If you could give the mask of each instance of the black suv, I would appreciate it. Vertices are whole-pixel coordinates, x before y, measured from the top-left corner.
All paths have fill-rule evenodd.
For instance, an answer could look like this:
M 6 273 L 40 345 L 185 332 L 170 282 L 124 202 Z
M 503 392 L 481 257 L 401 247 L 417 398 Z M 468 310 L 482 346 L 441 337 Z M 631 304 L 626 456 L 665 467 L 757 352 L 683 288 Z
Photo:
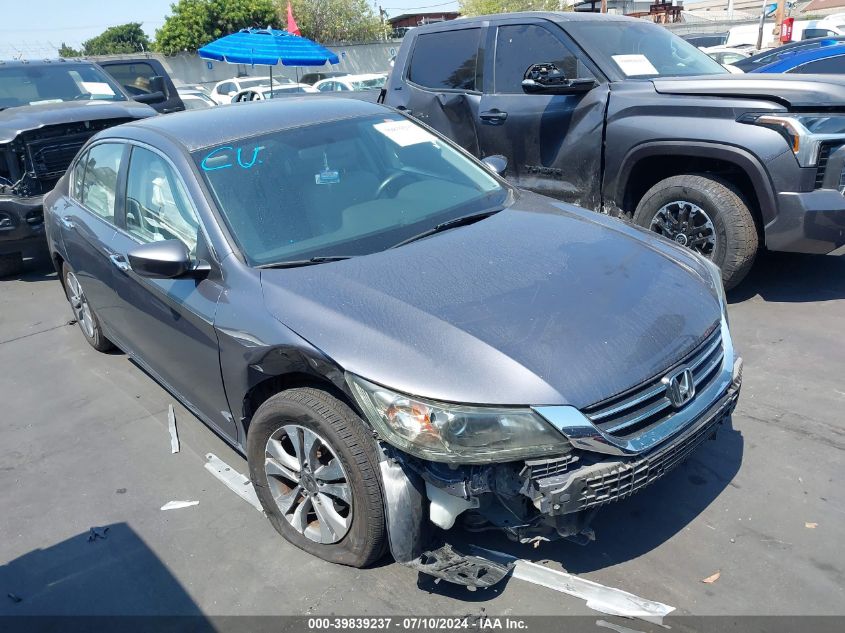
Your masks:
M 102 69 L 89 61 L 0 61 L 0 277 L 14 274 L 19 270 L 24 253 L 34 251 L 45 246 L 42 199 L 64 173 L 81 146 L 98 131 L 119 124 L 157 114 L 149 106 L 134 102 Z
M 385 92 L 385 103 L 412 115 L 450 137 L 479 158 L 502 154 L 508 161 L 506 176 L 518 185 L 598 211 L 621 216 L 695 250 L 719 264 L 727 288 L 737 285 L 749 270 L 761 245 L 771 250 L 827 254 L 845 242 L 845 80 L 830 76 L 734 75 L 692 45 L 658 25 L 630 18 L 593 14 L 533 12 L 480 17 L 425 26 L 410 31 L 404 39 Z

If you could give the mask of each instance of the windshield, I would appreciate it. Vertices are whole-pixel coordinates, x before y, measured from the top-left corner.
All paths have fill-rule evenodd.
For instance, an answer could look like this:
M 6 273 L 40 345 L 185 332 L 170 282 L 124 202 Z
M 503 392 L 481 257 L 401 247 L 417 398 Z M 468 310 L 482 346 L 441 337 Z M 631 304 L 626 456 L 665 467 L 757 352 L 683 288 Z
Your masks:
M 263 265 L 317 257 L 362 255 L 381 251 L 444 221 L 504 205 L 509 193 L 488 171 L 433 134 L 399 115 L 386 114 L 322 123 L 255 136 L 194 152 L 193 156 L 243 254 L 251 265 Z
M 353 90 L 358 91 L 371 89 L 382 88 L 386 81 L 386 76 L 380 77 L 370 79 L 350 82 Z
M 587 53 L 603 66 L 611 66 L 625 77 L 644 78 L 720 74 L 725 74 L 729 72 L 717 62 L 693 45 L 660 26 L 645 22 L 614 21 L 565 22 L 565 29 L 583 46 Z
M 49 65 L 0 67 L 0 109 L 21 106 L 88 100 L 120 101 L 127 100 L 114 83 L 98 68 L 92 65 L 74 65 L 57 63 Z

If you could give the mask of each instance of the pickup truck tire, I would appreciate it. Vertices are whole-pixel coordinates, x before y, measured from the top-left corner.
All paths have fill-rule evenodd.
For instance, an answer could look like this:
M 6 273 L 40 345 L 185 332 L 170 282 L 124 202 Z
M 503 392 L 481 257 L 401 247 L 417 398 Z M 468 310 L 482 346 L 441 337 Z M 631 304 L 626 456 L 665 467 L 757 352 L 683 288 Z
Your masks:
M 730 289 L 738 285 L 748 273 L 753 263 L 759 247 L 758 230 L 751 212 L 739 192 L 729 183 L 711 175 L 688 174 L 670 177 L 659 182 L 646 192 L 634 212 L 633 223 L 656 232 L 685 245 L 694 240 L 690 232 L 666 230 L 659 220 L 673 209 L 681 208 L 687 215 L 698 212 L 700 221 L 708 221 L 713 229 L 712 234 L 716 241 L 711 246 L 712 250 L 706 254 L 721 270 L 725 288 Z
M 348 405 L 324 391 L 312 388 L 292 388 L 272 396 L 259 407 L 250 424 L 247 440 L 247 454 L 251 480 L 264 510 L 272 525 L 286 540 L 305 551 L 330 562 L 356 567 L 365 567 L 385 555 L 387 543 L 383 501 L 375 442 L 362 421 Z
M 22 253 L 13 253 L 9 254 L 0 255 L 0 278 L 9 277 L 17 274 L 22 270 L 23 262 Z
M 86 298 L 83 290 L 74 272 L 65 262 L 62 267 L 62 277 L 65 293 L 73 311 L 76 321 L 86 340 L 96 351 L 107 352 L 115 348 L 114 344 L 103 334 L 99 320 Z

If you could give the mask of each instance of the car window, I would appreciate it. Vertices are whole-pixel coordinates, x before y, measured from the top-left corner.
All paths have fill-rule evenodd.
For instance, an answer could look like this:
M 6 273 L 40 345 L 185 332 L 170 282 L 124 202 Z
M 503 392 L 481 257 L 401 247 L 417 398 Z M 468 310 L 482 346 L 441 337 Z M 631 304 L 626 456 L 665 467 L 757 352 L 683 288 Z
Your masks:
M 148 94 L 152 92 L 150 85 L 151 78 L 159 75 L 150 64 L 141 62 L 140 63 L 110 64 L 103 68 L 123 86 L 126 91 L 131 95 Z
M 415 43 L 409 69 L 408 79 L 415 84 L 432 89 L 442 89 L 475 90 L 481 86 L 477 78 L 478 71 L 477 66 L 478 51 L 481 29 L 471 28 L 419 35 Z
M 124 148 L 124 144 L 116 143 L 104 143 L 92 147 L 87 153 L 82 163 L 84 172 L 81 185 L 79 200 L 87 209 L 110 222 L 114 222 L 117 180 Z
M 494 91 L 500 93 L 523 94 L 521 83 L 526 70 L 532 65 L 538 63 L 553 62 L 564 74 L 567 78 L 595 78 L 592 74 L 568 47 L 547 29 L 539 25 L 525 24 L 523 25 L 507 25 L 498 27 L 494 68 Z
M 806 40 L 809 39 L 820 38 L 834 36 L 839 34 L 828 29 L 808 28 L 810 29 L 805 29 L 802 35 L 802 39 Z
M 218 94 L 224 95 L 228 95 L 232 91 L 236 90 L 234 83 L 230 82 L 226 82 L 218 86 L 217 90 Z
M 133 147 L 127 178 L 126 205 L 126 230 L 132 235 L 143 242 L 151 242 L 169 239 L 178 239 L 184 243 L 193 255 L 196 250 L 198 231 L 198 220 L 185 192 L 181 181 L 167 162 L 160 156 L 142 147 Z
M 807 74 L 841 74 L 845 73 L 845 55 L 841 55 L 812 61 L 792 69 L 786 72 L 792 73 Z
M 83 188 L 83 184 L 85 165 L 87 158 L 87 151 L 77 162 L 74 168 L 72 183 L 71 194 L 74 199 L 81 202 Z
M 322 83 L 317 87 L 319 91 L 323 92 L 327 92 L 334 91 L 336 82 L 332 81 Z

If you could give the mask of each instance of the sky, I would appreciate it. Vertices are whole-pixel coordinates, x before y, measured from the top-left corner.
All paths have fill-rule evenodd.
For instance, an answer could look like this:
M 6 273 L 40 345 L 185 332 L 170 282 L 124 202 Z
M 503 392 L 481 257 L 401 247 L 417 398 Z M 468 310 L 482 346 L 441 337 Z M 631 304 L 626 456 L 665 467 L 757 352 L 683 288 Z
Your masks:
M 141 22 L 144 29 L 151 38 L 169 13 L 172 0 L 59 0 L 0 0 L 0 59 L 55 57 L 61 42 L 78 49 L 82 42 L 101 33 L 108 27 L 131 22 Z M 378 0 L 390 17 L 409 12 L 450 10 L 457 7 L 457 1 L 433 0 Z

